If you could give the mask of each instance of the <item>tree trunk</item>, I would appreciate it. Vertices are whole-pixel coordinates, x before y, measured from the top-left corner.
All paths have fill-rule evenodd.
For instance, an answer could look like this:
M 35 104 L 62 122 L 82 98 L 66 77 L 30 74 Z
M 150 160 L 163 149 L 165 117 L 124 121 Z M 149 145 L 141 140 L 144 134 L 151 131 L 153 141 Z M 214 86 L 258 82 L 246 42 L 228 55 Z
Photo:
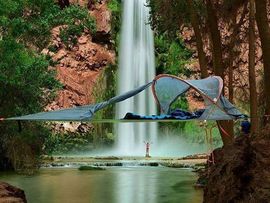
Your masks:
M 233 78 L 233 70 L 234 72 L 233 66 L 233 62 L 231 58 L 230 61 L 231 59 L 229 67 L 228 79 L 228 83 L 229 97 L 229 101 L 232 103 L 234 103 L 234 93 Z
M 89 10 L 93 10 L 92 9 L 94 5 L 94 1 L 92 0 L 88 0 L 87 7 Z
M 228 50 L 229 54 L 228 63 L 228 82 L 229 100 L 232 104 L 233 103 L 234 95 L 233 79 L 234 63 L 235 56 L 234 47 L 236 39 L 236 31 L 237 30 L 233 29 L 233 32 L 231 36 L 231 40 L 229 44 L 229 48 Z M 236 24 L 237 12 L 234 12 L 232 13 L 233 17 L 231 24 L 231 27 L 234 28 L 236 28 L 237 22 Z
M 199 26 L 199 20 L 198 16 L 194 7 L 193 0 L 187 0 L 188 7 L 190 14 L 191 22 L 194 32 L 196 40 L 196 44 L 197 48 L 199 61 L 201 73 L 201 78 L 205 78 L 209 76 L 208 75 L 206 59 L 205 53 L 203 47 L 203 43 L 202 39 L 201 30 Z
M 218 21 L 215 9 L 213 7 L 211 0 L 207 0 L 206 3 L 207 14 L 207 18 L 210 34 L 210 39 L 212 43 L 212 53 L 213 63 L 214 73 L 224 79 L 224 70 L 225 70 L 222 58 L 222 48 L 220 32 L 218 26 Z M 224 146 L 232 142 L 233 140 L 234 135 L 233 126 L 233 122 L 229 121 L 217 121 Z
M 215 9 L 213 7 L 211 0 L 207 0 L 206 4 L 207 12 L 207 18 L 210 34 L 210 39 L 212 43 L 212 54 L 213 66 L 215 74 L 219 76 L 223 79 L 224 79 L 224 69 L 225 71 L 224 65 L 222 59 L 222 48 L 220 32 L 218 26 L 218 21 Z
M 237 22 L 237 10 L 235 10 L 232 14 L 233 18 L 232 19 L 232 27 L 233 31 L 232 33 L 230 42 L 228 46 L 229 55 L 229 59 L 228 76 L 228 82 L 229 96 L 229 100 L 231 103 L 235 103 L 233 102 L 234 98 L 234 87 L 233 82 L 234 82 L 233 78 L 234 74 L 233 75 L 234 69 L 234 59 L 241 56 L 236 56 L 235 53 L 234 49 L 237 38 L 238 32 L 241 26 L 243 25 L 246 14 L 248 10 L 247 7 L 247 5 L 244 5 L 244 7 L 242 15 L 238 23 Z
M 255 4 L 254 0 L 249 0 L 249 75 L 250 95 L 250 105 L 251 125 L 251 132 L 253 133 L 257 131 L 259 123 L 259 120 L 257 114 L 257 108 L 258 104 L 257 99 L 256 77 L 255 70 Z
M 255 15 L 259 32 L 260 40 L 261 40 L 262 54 L 264 66 L 264 97 L 265 99 L 264 124 L 270 124 L 270 116 L 269 118 L 270 112 L 270 28 L 268 23 L 267 12 L 267 0 L 257 0 L 255 1 L 256 5 L 256 15 Z
M 64 8 L 69 6 L 70 4 L 69 0 L 58 0 L 58 4 L 62 10 L 63 8 L 64 10 Z

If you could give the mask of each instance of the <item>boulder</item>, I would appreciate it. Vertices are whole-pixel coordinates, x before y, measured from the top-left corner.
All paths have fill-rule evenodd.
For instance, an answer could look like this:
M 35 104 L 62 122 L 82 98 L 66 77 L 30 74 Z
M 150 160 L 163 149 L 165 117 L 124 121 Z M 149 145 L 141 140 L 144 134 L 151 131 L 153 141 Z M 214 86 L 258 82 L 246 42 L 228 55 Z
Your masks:
M 208 180 L 204 192 L 204 202 L 210 203 L 223 202 L 269 202 L 270 196 L 269 190 L 270 186 L 270 162 L 269 155 L 270 157 L 269 145 L 270 147 L 269 127 L 258 135 L 248 135 L 250 136 L 242 135 L 237 137 L 234 143 L 220 149 L 216 149 L 214 152 L 215 160 L 215 164 L 210 167 L 208 171 Z
M 16 187 L 4 182 L 0 182 L 0 203 L 25 203 L 27 202 L 24 191 Z

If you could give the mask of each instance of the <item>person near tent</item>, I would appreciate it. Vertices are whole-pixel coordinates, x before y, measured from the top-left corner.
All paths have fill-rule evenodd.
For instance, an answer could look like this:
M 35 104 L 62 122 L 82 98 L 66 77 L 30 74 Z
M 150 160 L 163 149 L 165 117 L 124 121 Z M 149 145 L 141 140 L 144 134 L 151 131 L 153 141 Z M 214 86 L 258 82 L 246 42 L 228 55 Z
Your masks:
M 145 157 L 150 157 L 150 144 L 151 143 L 147 142 L 144 141 L 146 149 L 146 153 Z
M 248 135 L 250 132 L 251 125 L 249 121 L 247 120 L 249 119 L 245 119 L 245 120 L 241 122 L 241 133 L 245 135 Z

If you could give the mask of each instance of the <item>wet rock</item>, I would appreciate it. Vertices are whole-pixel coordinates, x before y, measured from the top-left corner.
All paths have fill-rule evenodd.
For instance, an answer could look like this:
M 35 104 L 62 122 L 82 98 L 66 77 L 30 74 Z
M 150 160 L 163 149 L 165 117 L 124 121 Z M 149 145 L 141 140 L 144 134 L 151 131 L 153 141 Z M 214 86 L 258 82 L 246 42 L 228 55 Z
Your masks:
M 122 158 L 114 156 L 107 156 L 105 157 L 94 157 L 94 159 L 103 160 L 121 160 Z
M 104 168 L 95 166 L 81 166 L 77 169 L 80 170 L 84 171 L 87 170 L 106 170 Z
M 25 203 L 27 202 L 24 191 L 16 187 L 4 182 L 0 182 L 0 203 Z
M 185 159 L 183 160 L 188 159 L 207 159 L 208 155 L 207 157 L 207 154 L 196 154 L 192 155 L 189 155 L 185 157 L 184 157 L 180 159 Z
M 123 166 L 123 163 L 119 162 L 104 162 L 102 163 L 95 163 L 94 166 L 100 166 L 98 167 L 105 166 Z
M 161 165 L 166 167 L 175 168 L 192 168 L 195 166 L 193 165 L 180 163 L 174 162 L 165 162 L 167 163 L 162 163 Z
M 155 162 L 146 162 L 138 164 L 141 166 L 151 166 L 155 167 L 159 166 L 159 163 Z

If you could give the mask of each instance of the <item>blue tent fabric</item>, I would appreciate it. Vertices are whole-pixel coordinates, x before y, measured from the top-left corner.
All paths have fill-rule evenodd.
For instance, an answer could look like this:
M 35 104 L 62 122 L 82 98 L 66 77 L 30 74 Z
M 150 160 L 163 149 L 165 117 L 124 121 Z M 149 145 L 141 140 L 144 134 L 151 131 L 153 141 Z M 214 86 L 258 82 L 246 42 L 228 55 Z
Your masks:
M 211 76 L 207 78 L 199 80 L 184 80 L 172 75 L 167 75 L 159 75 L 150 82 L 126 93 L 116 96 L 106 101 L 100 103 L 53 111 L 47 112 L 43 112 L 17 117 L 9 118 L 5 120 L 29 120 L 52 121 L 92 121 L 96 112 L 105 108 L 109 105 L 112 105 L 123 101 L 138 94 L 151 86 L 156 102 L 160 109 L 161 115 L 148 116 L 144 115 L 140 116 L 132 113 L 127 115 L 124 119 L 131 119 L 131 117 L 138 119 L 150 119 L 154 120 L 171 119 L 186 120 L 190 119 L 209 120 L 231 120 L 246 117 L 222 95 L 223 83 L 222 79 L 217 76 Z M 181 96 L 190 89 L 197 91 L 202 97 L 204 99 L 205 109 L 198 111 L 192 113 L 177 109 L 172 109 L 172 104 Z
M 53 111 L 47 112 L 42 112 L 34 114 L 26 115 L 27 116 L 14 117 L 6 119 L 7 120 L 30 120 L 51 121 L 87 121 L 91 120 L 95 113 L 100 110 L 108 106 L 125 100 L 138 94 L 142 91 L 149 87 L 152 83 L 153 82 L 150 82 L 146 84 L 135 89 L 118 96 L 116 96 L 107 101 L 91 105 L 80 106 L 72 108 Z
M 200 117 L 204 111 L 204 109 L 199 110 L 194 112 L 190 112 L 179 109 L 177 109 L 173 111 L 172 110 L 171 114 L 167 115 L 164 114 L 158 115 L 144 116 L 132 113 L 130 113 L 130 112 L 125 115 L 124 119 L 139 120 L 164 120 L 168 119 L 173 120 L 185 120 L 196 119 Z

